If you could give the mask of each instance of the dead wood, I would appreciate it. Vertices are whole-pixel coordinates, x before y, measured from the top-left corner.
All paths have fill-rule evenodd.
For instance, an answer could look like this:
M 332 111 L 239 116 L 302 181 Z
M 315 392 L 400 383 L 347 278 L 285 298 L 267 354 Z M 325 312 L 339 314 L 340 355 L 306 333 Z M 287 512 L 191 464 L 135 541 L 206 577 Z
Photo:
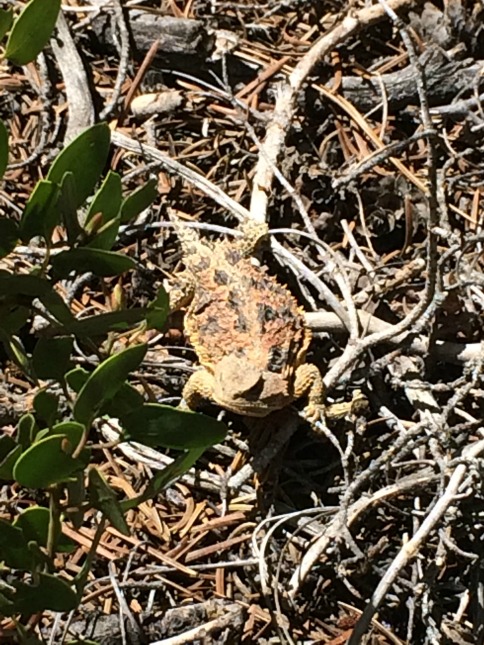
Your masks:
M 358 77 L 342 76 L 341 81 L 341 91 L 345 98 L 362 112 L 367 112 L 381 106 L 385 101 L 392 110 L 402 108 L 411 109 L 418 106 L 418 97 L 412 64 L 403 68 L 391 73 L 374 76 Z M 420 62 L 425 71 L 427 82 L 427 94 L 429 106 L 447 105 L 463 92 L 478 87 L 483 83 L 481 79 L 484 63 L 473 59 L 453 60 L 445 51 L 435 46 L 427 49 L 420 57 Z
M 169 642 L 173 645 L 196 642 L 197 637 L 214 638 L 212 642 L 225 643 L 239 642 L 242 633 L 244 614 L 242 607 L 234 603 L 229 603 L 222 600 L 211 600 L 206 602 L 168 609 L 162 616 L 145 616 L 136 627 L 125 616 L 123 630 L 120 629 L 118 616 L 96 615 L 89 615 L 82 619 L 74 621 L 70 627 L 71 633 L 86 640 L 90 639 L 102 645 L 118 645 L 122 640 L 129 645 L 141 645 L 158 641 L 171 637 Z M 44 637 L 49 638 L 49 631 L 45 630 Z M 191 636 L 187 636 L 188 631 L 192 632 Z M 139 586 L 143 587 L 142 581 Z
M 159 65 L 160 61 L 174 65 L 176 70 L 181 63 L 187 64 L 195 59 L 201 64 L 211 53 L 215 38 L 211 35 L 202 21 L 177 17 L 158 15 L 154 12 L 132 12 L 128 12 L 128 23 L 135 52 L 141 57 L 145 55 L 155 41 L 159 41 L 157 55 Z M 102 13 L 92 22 L 92 30 L 98 41 L 98 46 L 111 51 L 116 51 L 116 24 L 112 15 L 108 13 Z

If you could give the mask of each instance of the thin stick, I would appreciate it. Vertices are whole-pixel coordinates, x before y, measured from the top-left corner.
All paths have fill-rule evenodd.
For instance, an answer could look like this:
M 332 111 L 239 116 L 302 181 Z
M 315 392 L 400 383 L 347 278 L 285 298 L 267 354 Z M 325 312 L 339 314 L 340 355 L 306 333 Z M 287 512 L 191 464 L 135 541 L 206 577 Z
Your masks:
M 276 165 L 283 148 L 285 140 L 295 113 L 297 97 L 304 83 L 316 64 L 339 44 L 347 40 L 364 28 L 382 20 L 385 16 L 385 10 L 377 4 L 359 11 L 353 16 L 348 15 L 341 23 L 328 33 L 321 37 L 300 61 L 289 77 L 288 83 L 280 86 L 272 118 L 267 130 L 265 140 L 260 151 L 255 173 L 250 208 L 251 216 L 258 221 L 265 221 L 266 217 L 268 201 L 271 190 L 274 173 L 273 169 Z M 390 0 L 389 4 L 395 10 L 414 4 L 413 0 Z
M 348 645 L 358 645 L 361 640 L 380 604 L 400 573 L 417 554 L 432 530 L 436 525 L 444 517 L 447 510 L 452 505 L 470 465 L 470 461 L 480 456 L 484 451 L 484 440 L 480 440 L 463 452 L 468 461 L 457 466 L 444 493 L 428 515 L 418 530 L 408 542 L 404 544 L 385 573 L 356 625 L 352 634 L 348 641 Z

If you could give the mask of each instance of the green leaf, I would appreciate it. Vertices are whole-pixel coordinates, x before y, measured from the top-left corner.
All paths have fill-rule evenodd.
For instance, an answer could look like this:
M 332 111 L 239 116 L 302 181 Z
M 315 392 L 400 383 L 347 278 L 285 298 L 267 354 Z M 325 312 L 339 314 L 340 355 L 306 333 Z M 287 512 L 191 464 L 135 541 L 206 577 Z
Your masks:
M 104 224 L 114 219 L 118 216 L 121 205 L 122 195 L 122 188 L 120 175 L 112 171 L 109 171 L 100 188 L 91 202 L 86 218 L 87 225 L 97 213 L 102 213 L 102 223 Z
M 144 402 L 143 396 L 132 386 L 125 382 L 114 396 L 101 407 L 100 414 L 115 417 L 121 414 L 126 414 L 138 407 L 142 406 Z M 88 371 L 81 367 L 77 367 L 66 374 L 66 381 L 68 385 L 74 392 L 79 393 L 82 388 L 87 381 L 90 375 Z
M 27 630 L 21 631 L 19 622 L 16 626 L 19 640 L 22 645 L 45 645 L 45 641 L 38 638 Z
M 24 374 L 30 377 L 32 374 L 30 360 L 19 337 L 7 334 L 1 327 L 0 329 L 0 342 L 3 346 L 9 358 L 22 370 Z
M 66 373 L 71 369 L 71 358 L 73 347 L 73 338 L 69 336 L 49 338 L 39 338 L 33 352 L 32 358 L 33 366 L 37 378 L 42 379 L 53 379 L 62 382 Z
M 46 547 L 48 537 L 49 515 L 49 509 L 37 506 L 34 506 L 27 509 L 17 516 L 12 526 L 19 528 L 21 530 L 26 541 L 34 541 L 40 546 Z
M 39 430 L 35 436 L 34 443 L 38 442 L 36 441 L 40 441 L 45 438 L 43 437 L 48 437 L 50 433 L 50 432 L 49 428 L 44 428 L 41 430 Z
M 121 332 L 127 330 L 146 318 L 146 309 L 141 309 L 135 308 L 91 316 L 77 321 L 71 327 L 73 333 L 78 337 L 83 337 L 102 336 L 110 332 Z
M 22 452 L 22 447 L 8 435 L 0 436 L 0 480 L 4 480 L 9 481 L 13 480 L 13 468 L 18 458 Z
M 144 404 L 144 398 L 134 387 L 127 383 L 124 383 L 120 389 L 109 402 L 101 407 L 101 414 L 116 418 L 129 413 L 140 407 Z
M 86 494 L 84 482 L 85 478 L 84 472 L 83 471 L 76 474 L 65 486 L 67 494 L 67 500 L 65 512 L 66 516 L 73 524 L 74 528 L 79 529 L 83 524 L 85 512 L 84 504 L 86 500 Z
M 8 296 L 10 303 L 24 306 L 30 303 L 33 298 L 39 298 L 44 305 L 48 310 L 58 321 L 67 326 L 75 320 L 69 309 L 64 302 L 59 294 L 53 288 L 50 282 L 45 279 L 30 275 L 15 275 L 4 272 L 0 272 L 0 303 L 2 300 L 2 296 Z
M 47 437 L 35 443 L 22 454 L 15 465 L 13 474 L 16 481 L 27 488 L 46 488 L 52 485 L 68 480 L 71 475 L 84 467 L 83 460 L 71 458 L 71 453 L 74 447 L 65 433 Z
M 44 293 L 39 296 L 39 298 L 48 311 L 55 317 L 58 322 L 65 326 L 66 331 L 70 331 L 70 327 L 74 325 L 76 321 L 74 317 L 62 298 L 51 286 L 47 281 L 44 281 L 49 288 Z
M 0 218 L 0 259 L 6 256 L 13 251 L 17 244 L 19 233 L 18 225 L 15 220 L 6 218 Z
M 89 378 L 90 374 L 87 370 L 79 366 L 77 366 L 65 375 L 66 383 L 74 392 L 79 393 L 83 386 Z
M 85 246 L 85 248 L 97 248 L 106 250 L 110 250 L 114 244 L 117 238 L 119 229 L 120 219 L 121 218 L 117 217 L 100 227 L 97 233 Z
M 136 497 L 121 501 L 121 509 L 125 512 L 136 507 L 140 504 L 157 496 L 172 482 L 187 472 L 204 452 L 204 448 L 200 448 L 191 450 L 178 456 L 173 463 L 155 474 L 141 494 Z
M 119 503 L 114 492 L 103 478 L 97 469 L 93 468 L 89 470 L 89 481 L 88 486 L 89 500 L 93 507 L 102 512 L 115 528 L 124 535 L 131 535 Z
M 122 386 L 132 371 L 139 367 L 147 350 L 147 345 L 137 345 L 129 348 L 109 358 L 99 365 L 91 375 L 81 390 L 75 403 L 73 412 L 75 420 L 89 426 L 103 404 L 112 399 Z
M 48 282 L 44 279 L 29 275 L 16 275 L 5 272 L 0 272 L 0 296 L 13 295 L 19 295 L 26 296 L 30 298 L 40 297 L 51 291 L 52 288 Z
M 8 434 L 0 435 L 0 461 L 4 459 L 11 451 L 13 449 L 18 445 L 16 441 Z
M 34 397 L 33 406 L 38 418 L 48 426 L 51 427 L 55 422 L 58 413 L 59 397 L 51 392 L 50 392 L 45 389 L 41 389 Z
M 160 286 L 158 293 L 154 301 L 149 304 L 146 319 L 148 328 L 153 329 L 161 329 L 164 327 L 168 314 L 170 313 L 169 298 L 164 288 Z
M 13 581 L 12 584 L 16 588 L 16 592 L 12 599 L 15 604 L 16 612 L 20 613 L 24 613 L 29 615 L 46 610 L 61 612 L 65 612 L 70 611 L 76 608 L 78 604 L 78 599 L 76 593 L 68 583 L 59 576 L 45 573 L 39 573 L 37 577 L 37 584 L 29 584 L 19 581 Z
M 74 270 L 77 274 L 88 273 L 92 273 L 97 276 L 106 277 L 116 276 L 136 267 L 136 262 L 131 258 L 125 255 L 105 250 L 86 248 L 75 248 L 70 250 L 64 251 L 52 258 L 52 266 L 57 277 L 65 278 Z
M 124 224 L 129 222 L 135 218 L 140 213 L 147 208 L 154 202 L 158 195 L 157 186 L 157 182 L 155 179 L 151 179 L 143 186 L 139 188 L 129 195 L 123 202 L 121 208 L 121 222 Z
M 32 506 L 20 513 L 12 525 L 21 529 L 26 540 L 35 542 L 38 546 L 43 547 L 47 546 L 50 517 L 50 513 L 48 509 L 40 506 Z M 61 534 L 56 545 L 56 551 L 63 552 L 72 552 L 76 547 L 75 543 L 65 535 Z
M 221 422 L 208 416 L 194 412 L 181 410 L 169 406 L 153 403 L 149 403 L 120 418 L 121 425 L 125 431 L 124 436 L 125 441 L 135 441 L 150 446 L 160 446 L 184 450 L 191 449 L 205 448 L 224 440 L 228 428 Z
M 35 442 L 37 442 L 50 435 L 50 429 L 48 428 L 42 428 L 44 429 L 38 431 L 35 437 L 34 443 Z
M 25 570 L 31 570 L 35 564 L 35 558 L 29 549 L 27 540 L 25 538 L 21 529 L 16 527 L 4 520 L 0 519 L 0 562 L 4 562 L 8 566 L 16 569 Z
M 60 0 L 32 0 L 26 6 L 15 21 L 7 42 L 5 56 L 17 65 L 25 65 L 34 60 L 48 42 L 55 26 L 60 7 Z
M 0 41 L 9 30 L 12 24 L 13 20 L 13 14 L 12 10 L 8 10 L 0 9 Z
M 31 414 L 24 414 L 20 419 L 17 425 L 17 441 L 21 446 L 24 451 L 31 446 L 37 434 L 39 429 L 36 423 L 35 417 Z
M 122 414 L 126 414 L 137 408 L 142 406 L 144 402 L 143 396 L 130 384 L 125 382 L 115 394 L 100 407 L 100 415 L 108 415 L 113 417 L 117 417 Z M 66 381 L 68 385 L 74 392 L 79 393 L 91 375 L 88 371 L 81 367 L 77 367 L 66 374 Z
M 87 431 L 85 426 L 74 421 L 64 421 L 54 425 L 50 428 L 46 428 L 38 432 L 35 438 L 36 443 L 48 436 L 59 435 L 64 435 L 64 444 L 65 452 L 72 454 L 78 447 L 81 441 L 84 441 L 85 435 Z M 90 449 L 84 448 L 79 456 L 79 459 L 84 467 L 88 465 L 90 457 Z M 69 481 L 73 480 L 71 477 Z
M 110 250 L 116 240 L 119 228 L 120 220 L 120 212 L 122 197 L 121 177 L 116 173 L 109 171 L 101 187 L 94 198 L 91 204 L 86 218 L 85 229 L 86 233 L 92 238 L 86 246 L 90 248 L 97 248 Z M 92 229 L 96 221 L 96 230 Z
M 65 435 L 72 447 L 72 451 L 76 449 L 86 433 L 86 427 L 82 424 L 72 421 L 63 421 L 53 426 L 50 431 L 50 435 Z
M 0 616 L 3 617 L 12 616 L 15 612 L 15 606 L 13 602 L 4 594 L 0 593 Z M 7 595 L 7 590 L 5 590 Z
M 27 243 L 34 237 L 39 236 L 43 236 L 46 241 L 50 241 L 53 229 L 60 223 L 60 214 L 58 206 L 59 193 L 60 193 L 59 187 L 53 182 L 45 180 L 41 180 L 36 185 L 24 209 L 20 222 L 20 236 L 23 242 Z
M 83 230 L 80 224 L 77 211 L 78 207 L 77 185 L 73 171 L 66 171 L 59 183 L 58 211 L 62 222 L 66 230 L 68 242 L 71 247 L 75 245 L 76 241 L 81 238 L 83 234 Z
M 3 306 L 0 304 L 0 326 L 8 335 L 16 335 L 31 316 L 31 311 L 30 307 L 19 306 L 12 302 L 6 302 Z M 0 297 L 0 302 L 2 301 L 1 295 Z
M 9 145 L 8 142 L 8 132 L 3 122 L 4 121 L 0 121 L 0 179 L 2 178 L 6 169 L 8 162 Z M 0 19 L 2 14 L 0 12 Z
M 102 122 L 89 128 L 82 133 L 63 149 L 54 162 L 48 174 L 47 179 L 60 185 L 66 172 L 73 172 L 76 188 L 76 207 L 80 207 L 93 191 L 95 186 L 98 181 L 107 161 L 110 145 L 110 131 L 108 126 Z

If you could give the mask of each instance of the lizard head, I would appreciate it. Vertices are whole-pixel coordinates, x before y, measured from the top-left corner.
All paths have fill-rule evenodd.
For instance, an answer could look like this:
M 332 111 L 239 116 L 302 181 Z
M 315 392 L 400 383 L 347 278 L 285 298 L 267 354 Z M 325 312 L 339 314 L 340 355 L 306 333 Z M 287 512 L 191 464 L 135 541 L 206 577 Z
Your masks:
M 247 416 L 262 417 L 289 404 L 293 398 L 290 394 L 287 380 L 280 374 L 263 369 L 253 363 L 245 356 L 238 356 L 234 354 L 228 354 L 214 368 L 213 400 L 222 407 L 236 413 Z

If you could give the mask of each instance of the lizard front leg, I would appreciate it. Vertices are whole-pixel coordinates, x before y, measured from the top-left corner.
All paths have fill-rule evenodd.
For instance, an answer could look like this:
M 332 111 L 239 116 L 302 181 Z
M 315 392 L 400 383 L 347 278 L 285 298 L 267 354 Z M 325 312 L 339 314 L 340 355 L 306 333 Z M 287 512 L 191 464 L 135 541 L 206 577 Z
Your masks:
M 214 381 L 213 376 L 207 371 L 202 369 L 193 373 L 189 378 L 183 389 L 183 401 L 181 407 L 187 407 L 192 410 L 196 410 L 204 400 L 213 401 L 212 393 Z
M 242 237 L 236 239 L 233 245 L 237 247 L 244 257 L 249 257 L 254 254 L 255 251 L 261 240 L 267 236 L 269 228 L 266 222 L 257 222 L 250 218 L 248 218 L 239 225 L 238 230 L 242 233 Z
M 304 410 L 307 418 L 311 422 L 318 421 L 324 411 L 324 399 L 325 389 L 322 377 L 320 372 L 316 365 L 309 363 L 305 363 L 296 369 L 294 384 L 294 397 L 299 398 L 305 396 L 308 398 L 308 403 Z
M 190 304 L 190 303 L 193 298 L 195 287 L 193 277 L 186 271 L 179 273 L 176 277 L 176 281 L 170 289 L 169 292 L 169 304 L 170 312 L 177 311 Z

